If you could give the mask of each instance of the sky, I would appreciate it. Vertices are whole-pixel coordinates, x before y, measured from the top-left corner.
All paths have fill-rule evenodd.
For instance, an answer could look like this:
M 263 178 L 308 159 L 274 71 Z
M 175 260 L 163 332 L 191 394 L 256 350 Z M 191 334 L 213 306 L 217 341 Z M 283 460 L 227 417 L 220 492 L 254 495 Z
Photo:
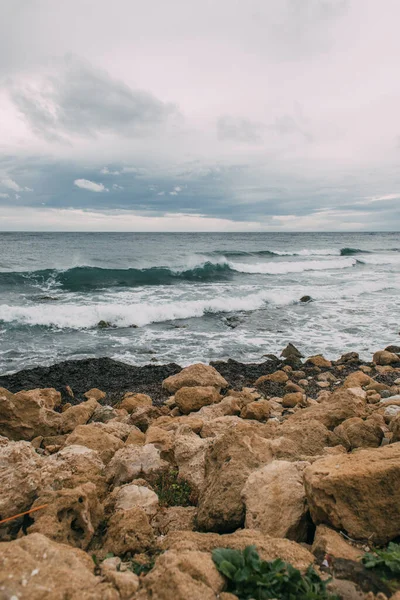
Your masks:
M 397 231 L 400 227 L 400 37 L 398 33 L 400 3 L 396 0 L 137 0 L 0 0 L 0 230 L 128 231 Z

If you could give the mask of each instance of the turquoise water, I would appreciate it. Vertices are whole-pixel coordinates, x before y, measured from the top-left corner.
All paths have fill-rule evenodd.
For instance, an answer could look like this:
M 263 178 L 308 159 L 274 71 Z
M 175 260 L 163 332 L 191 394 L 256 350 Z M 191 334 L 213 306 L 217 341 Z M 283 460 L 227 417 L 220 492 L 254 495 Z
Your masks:
M 0 233 L 0 374 L 31 366 L 49 364 L 65 359 L 107 356 L 134 364 L 175 361 L 181 364 L 230 358 L 246 362 L 262 360 L 263 354 L 279 352 L 290 340 L 306 354 L 321 352 L 333 358 L 349 350 L 359 351 L 366 359 L 372 351 L 400 341 L 400 235 L 396 233 L 307 233 L 149 234 L 127 233 Z M 305 304 L 298 301 L 306 294 L 314 300 Z M 99 329 L 99 321 L 106 321 L 111 327 Z

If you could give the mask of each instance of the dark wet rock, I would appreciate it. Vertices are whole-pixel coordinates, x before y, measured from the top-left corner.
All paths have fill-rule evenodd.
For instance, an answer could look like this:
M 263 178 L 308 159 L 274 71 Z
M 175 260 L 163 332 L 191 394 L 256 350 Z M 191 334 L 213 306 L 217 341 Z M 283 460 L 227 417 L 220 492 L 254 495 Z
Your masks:
M 335 363 L 335 364 L 340 365 L 351 363 L 355 363 L 360 364 L 359 355 L 357 352 L 348 352 L 350 353 L 343 354 Z
M 387 347 L 386 346 L 385 351 L 397 354 L 400 354 L 400 346 L 395 345 L 391 345 Z
M 302 303 L 307 303 L 312 302 L 312 297 L 308 295 L 306 295 L 302 297 L 301 296 L 300 301 Z
M 358 585 L 364 592 L 372 592 L 376 594 L 380 592 L 385 594 L 389 597 L 393 595 L 387 582 L 381 578 L 372 570 L 365 567 L 362 563 L 342 558 L 335 558 L 331 567 L 331 571 L 337 579 L 342 579 L 352 581 Z
M 269 360 L 260 364 L 254 363 L 244 364 L 231 359 L 227 361 L 214 361 L 210 363 L 229 383 L 233 388 L 238 389 L 249 386 L 252 387 L 254 383 L 260 376 L 270 374 L 277 370 L 277 364 L 275 361 Z M 280 363 L 279 359 L 275 360 Z
M 100 320 L 97 325 L 98 328 L 101 329 L 105 329 L 110 328 L 112 327 L 111 323 L 108 322 L 104 320 Z
M 281 353 L 281 356 L 285 358 L 299 358 L 297 359 L 303 358 L 303 356 L 299 350 L 291 343 L 289 343 L 286 347 Z
M 240 325 L 243 322 L 241 318 L 236 315 L 231 315 L 233 316 L 228 316 L 223 319 L 224 323 L 229 327 L 233 329 L 234 329 Z
M 59 297 L 44 295 L 40 295 L 38 296 L 34 296 L 33 298 L 35 301 L 44 303 L 49 302 L 54 302 L 59 300 L 60 299 Z

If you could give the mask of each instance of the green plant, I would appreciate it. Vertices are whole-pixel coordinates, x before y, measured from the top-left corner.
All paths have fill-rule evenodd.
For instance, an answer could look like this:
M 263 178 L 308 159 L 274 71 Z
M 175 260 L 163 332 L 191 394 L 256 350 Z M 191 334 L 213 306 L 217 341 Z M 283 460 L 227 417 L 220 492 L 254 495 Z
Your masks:
M 148 563 L 140 563 L 136 561 L 131 561 L 130 566 L 129 564 L 129 569 L 138 576 L 142 574 L 146 574 L 153 569 L 155 563 L 155 559 L 151 559 Z
M 179 473 L 178 469 L 169 469 L 169 470 L 161 474 L 155 482 L 154 487 L 155 491 L 158 495 L 160 504 L 162 506 L 189 506 L 192 504 L 191 500 L 192 490 L 189 484 L 185 480 L 179 479 Z
M 385 549 L 377 549 L 370 553 L 365 554 L 362 559 L 364 566 L 369 569 L 377 569 L 385 579 L 391 579 L 400 578 L 400 545 L 392 542 Z
M 244 551 L 225 549 L 217 549 L 213 551 L 212 556 L 217 569 L 228 579 L 228 591 L 238 596 L 240 600 L 337 600 L 337 596 L 330 595 L 326 588 L 328 582 L 323 582 L 313 568 L 309 567 L 305 575 L 291 565 L 279 559 L 267 562 L 260 558 L 254 546 L 248 546 Z

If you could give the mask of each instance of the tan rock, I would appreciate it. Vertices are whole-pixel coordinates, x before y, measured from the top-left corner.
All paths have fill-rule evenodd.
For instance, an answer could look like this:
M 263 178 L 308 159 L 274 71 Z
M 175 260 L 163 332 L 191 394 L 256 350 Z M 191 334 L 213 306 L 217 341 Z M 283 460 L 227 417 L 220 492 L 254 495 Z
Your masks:
M 186 507 L 180 506 L 172 506 L 174 507 L 161 508 L 151 523 L 154 529 L 161 535 L 165 535 L 170 532 L 183 530 L 188 531 L 193 531 L 195 528 L 195 521 L 197 513 L 196 507 L 190 506 Z
M 323 453 L 325 448 L 335 446 L 340 443 L 336 435 L 327 429 L 323 423 L 312 418 L 299 422 L 296 419 L 297 415 L 293 415 L 282 424 L 277 430 L 271 442 L 272 450 L 275 458 L 291 460 L 306 460 L 310 457 L 319 456 Z M 306 412 L 307 409 L 301 412 Z
M 0 387 L 0 435 L 3 435 L 12 440 L 30 440 L 37 436 L 56 435 L 59 431 L 61 420 L 61 414 L 55 412 L 51 409 L 46 408 L 46 403 L 50 402 L 47 396 L 45 400 L 39 393 L 42 390 L 34 390 L 34 393 L 24 392 L 20 392 L 15 395 Z
M 347 450 L 351 450 L 355 448 L 379 447 L 384 436 L 384 432 L 377 422 L 371 419 L 364 421 L 359 418 L 355 417 L 346 420 L 333 430 L 334 432 L 339 439 L 341 444 L 345 446 Z
M 175 432 L 178 428 L 184 425 L 190 428 L 194 433 L 199 434 L 202 429 L 204 421 L 196 415 L 183 415 L 185 416 L 169 417 L 162 417 L 153 422 L 153 426 L 161 427 L 169 431 Z M 164 418 L 164 422 L 160 421 Z
M 212 386 L 195 386 L 189 387 L 183 386 L 175 394 L 175 403 L 183 414 L 188 414 L 200 410 L 203 406 L 218 403 L 222 398 L 216 388 Z
M 0 591 L 3 599 L 34 600 L 63 600 L 67 598 L 71 600 L 95 600 L 96 598 L 104 600 L 119 600 L 119 595 L 110 584 L 104 583 L 101 578 L 94 576 L 94 562 L 90 556 L 79 549 L 56 543 L 43 535 L 36 533 L 11 542 L 0 543 Z
M 89 424 L 87 425 L 79 425 L 74 430 L 67 438 L 65 443 L 65 447 L 72 445 L 78 445 L 87 447 L 98 452 L 101 459 L 106 465 L 118 450 L 124 447 L 124 443 L 118 438 L 95 426 L 95 424 Z
M 390 423 L 390 429 L 393 435 L 392 437 L 392 441 L 393 443 L 400 442 L 400 410 L 399 410 Z
M 125 441 L 132 430 L 134 426 L 120 421 L 116 419 L 112 419 L 104 423 L 102 422 L 96 422 L 90 423 L 93 427 L 98 429 L 102 432 L 104 432 L 117 438 L 123 441 Z
M 393 352 L 389 352 L 385 350 L 384 350 L 376 352 L 373 356 L 373 362 L 377 365 L 385 366 L 390 365 L 397 362 L 400 362 L 400 358 L 395 354 Z
M 26 391 L 21 391 L 15 394 L 15 397 L 22 402 L 26 401 L 27 402 L 32 401 L 36 402 L 40 406 L 52 410 L 57 407 L 61 404 L 61 393 L 53 388 L 45 388 L 43 389 L 37 389 Z
M 40 484 L 40 471 L 43 461 L 30 444 L 24 441 L 12 442 L 8 442 L 0 445 L 0 520 L 6 519 L 29 509 L 36 497 L 37 491 Z M 7 523 L 0 527 L 0 534 L 8 529 L 10 524 Z
M 271 409 L 269 402 L 266 400 L 257 400 L 245 405 L 241 412 L 240 416 L 244 419 L 253 419 L 259 421 L 264 421 L 268 419 L 270 415 Z
M 176 464 L 179 470 L 179 477 L 189 483 L 194 492 L 198 495 L 204 484 L 205 470 L 205 456 L 211 441 L 202 439 L 198 436 L 188 427 L 182 426 L 178 431 L 175 440 L 174 455 Z
M 84 394 L 84 398 L 85 396 L 88 400 L 90 399 L 94 399 L 97 401 L 101 400 L 106 398 L 106 393 L 102 391 L 97 388 L 92 388 Z
M 227 431 L 243 423 L 243 419 L 235 415 L 225 415 L 205 422 L 202 429 L 200 434 L 202 438 L 214 438 L 219 436 L 223 434 Z
M 210 553 L 217 548 L 228 548 L 240 550 L 244 550 L 248 545 L 255 545 L 262 559 L 267 561 L 271 561 L 280 558 L 284 561 L 290 563 L 297 568 L 303 571 L 307 569 L 314 561 L 314 556 L 305 548 L 301 545 L 286 539 L 270 537 L 257 530 L 243 529 L 230 534 L 220 535 L 213 533 L 205 533 L 182 531 L 175 531 L 170 533 L 159 541 L 159 545 L 162 550 L 167 550 L 171 549 L 181 552 L 187 550 L 196 550 Z
M 372 378 L 362 371 L 360 370 L 349 374 L 345 379 L 343 383 L 343 387 L 345 388 L 364 387 L 368 385 L 373 381 Z
M 173 433 L 158 427 L 150 426 L 146 432 L 145 443 L 148 444 L 153 444 L 156 448 L 160 450 L 162 458 L 172 458 L 174 445 L 174 441 L 175 437 Z
M 324 525 L 319 525 L 316 529 L 312 550 L 312 551 L 320 563 L 324 560 L 326 555 L 336 558 L 341 558 L 353 561 L 359 561 L 363 553 L 363 552 L 346 541 L 339 533 Z
M 271 443 L 248 429 L 238 426 L 215 439 L 206 454 L 204 485 L 199 498 L 197 519 L 199 527 L 204 530 L 222 532 L 231 531 L 243 524 L 245 513 L 241 493 L 244 484 L 251 472 L 272 460 Z
M 282 406 L 286 408 L 293 408 L 299 404 L 303 402 L 305 397 L 303 393 L 299 392 L 292 392 L 294 393 L 289 393 L 284 395 L 282 401 Z
M 128 423 L 135 426 L 141 430 L 141 431 L 145 432 L 152 423 L 157 419 L 165 414 L 165 412 L 169 413 L 168 407 L 144 406 L 136 408 L 130 415 Z
M 28 529 L 28 533 L 40 533 L 55 541 L 86 550 L 90 543 L 97 528 L 103 518 L 103 510 L 97 498 L 96 486 L 92 483 L 87 483 L 76 488 L 45 492 L 34 502 L 32 509 L 47 504 L 45 509 L 30 514 L 33 522 Z
M 148 598 L 157 598 L 157 600 L 189 600 L 216 600 L 223 589 L 226 582 L 217 570 L 210 554 L 194 551 L 179 552 L 169 551 L 160 556 L 157 560 L 154 568 L 143 580 L 144 589 L 138 594 L 138 600 L 144 600 Z
M 129 434 L 125 442 L 125 446 L 132 445 L 144 445 L 145 443 L 146 438 L 145 433 L 144 433 L 138 428 L 134 426 L 132 426 Z
M 73 431 L 77 426 L 86 424 L 89 420 L 93 414 L 95 410 L 99 405 L 96 400 L 92 398 L 78 405 L 72 407 L 62 413 L 61 430 L 62 433 L 68 433 Z
M 119 403 L 119 408 L 124 409 L 130 414 L 138 408 L 148 406 L 152 406 L 153 403 L 151 397 L 145 394 L 137 393 L 128 393 L 124 395 L 123 400 Z
M 303 482 L 303 470 L 310 463 L 279 461 L 275 460 L 269 464 L 251 473 L 242 490 L 242 497 L 246 510 L 246 518 L 245 522 L 246 528 L 259 530 L 263 533 L 276 538 L 282 537 L 297 541 L 306 541 L 308 528 L 307 519 L 307 509 L 305 492 Z
M 285 392 L 288 393 L 293 393 L 297 392 L 304 393 L 304 390 L 300 385 L 296 384 L 289 380 L 286 384 L 285 387 Z
M 106 510 L 109 512 L 126 511 L 136 507 L 140 508 L 151 518 L 155 516 L 159 508 L 159 499 L 156 493 L 147 487 L 134 483 L 115 488 L 107 499 L 107 503 Z
M 108 482 L 113 483 L 114 486 L 119 486 L 124 483 L 129 483 L 134 479 L 140 477 L 146 478 L 155 476 L 161 473 L 168 468 L 168 463 L 161 459 L 160 452 L 153 444 L 148 444 L 144 446 L 139 446 L 129 445 L 117 451 L 106 468 L 106 477 Z
M 200 363 L 185 368 L 179 373 L 169 377 L 163 381 L 163 388 L 173 394 L 183 387 L 211 386 L 219 390 L 229 386 L 228 382 L 222 377 L 214 367 Z
M 306 364 L 310 364 L 316 367 L 323 368 L 328 368 L 332 367 L 332 363 L 321 355 L 314 355 L 316 356 L 312 356 L 307 359 Z
M 228 396 L 218 403 L 211 405 L 202 407 L 195 415 L 202 419 L 203 423 L 224 416 L 229 416 L 240 415 L 242 409 L 244 405 L 241 400 L 235 397 Z
M 259 377 L 253 385 L 258 386 L 263 383 L 268 382 L 278 383 L 282 384 L 286 383 L 289 379 L 288 375 L 282 370 L 279 370 L 271 374 Z
M 327 400 L 298 412 L 290 419 L 303 422 L 312 419 L 318 420 L 331 430 L 347 419 L 354 417 L 358 417 L 362 418 L 366 416 L 366 393 L 358 387 L 345 389 L 340 388 L 333 393 Z
M 305 470 L 305 488 L 312 518 L 315 524 L 324 523 L 345 531 L 355 539 L 367 538 L 378 544 L 383 544 L 400 535 L 400 496 L 397 492 L 400 473 L 400 443 L 371 450 L 361 450 L 352 454 L 332 456 L 318 460 Z
M 120 600 L 132 600 L 139 588 L 140 582 L 139 577 L 130 571 L 119 571 L 112 569 L 108 569 L 103 566 L 106 561 L 102 562 L 101 569 L 102 574 L 106 581 L 110 582 L 114 588 L 118 591 Z
M 146 514 L 141 508 L 135 507 L 130 509 L 122 511 L 118 511 L 112 516 L 108 522 L 107 533 L 104 541 L 102 550 L 105 552 L 111 552 L 116 555 L 120 556 L 126 554 L 127 552 L 136 553 L 146 552 L 152 548 L 155 542 L 153 530 Z

